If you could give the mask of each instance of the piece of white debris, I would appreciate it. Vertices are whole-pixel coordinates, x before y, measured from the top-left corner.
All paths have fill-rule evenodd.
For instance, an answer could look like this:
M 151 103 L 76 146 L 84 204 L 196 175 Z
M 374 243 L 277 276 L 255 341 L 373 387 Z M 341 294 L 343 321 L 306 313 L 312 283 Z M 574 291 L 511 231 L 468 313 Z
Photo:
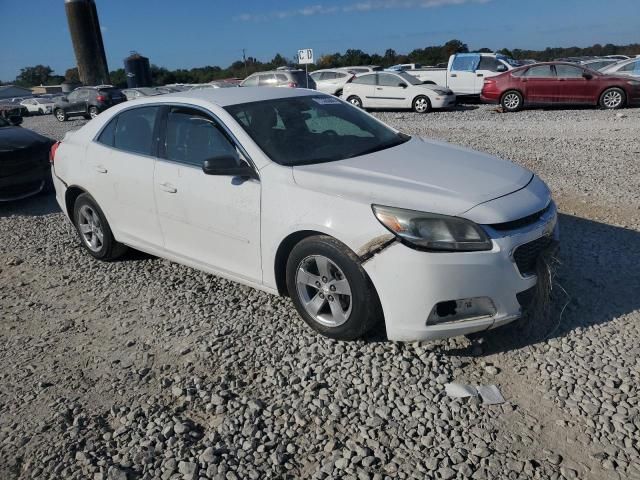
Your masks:
M 477 390 L 483 401 L 483 404 L 488 405 L 503 404 L 505 400 L 501 393 L 496 385 L 485 385 L 481 386 L 477 386 Z
M 445 386 L 445 391 L 448 396 L 455 398 L 459 398 L 474 397 L 478 396 L 478 392 L 475 386 L 456 383 L 446 383 Z
M 488 405 L 501 404 L 505 402 L 504 398 L 496 385 L 484 385 L 476 386 L 457 383 L 445 383 L 445 391 L 448 396 L 454 398 L 481 397 L 483 404 Z

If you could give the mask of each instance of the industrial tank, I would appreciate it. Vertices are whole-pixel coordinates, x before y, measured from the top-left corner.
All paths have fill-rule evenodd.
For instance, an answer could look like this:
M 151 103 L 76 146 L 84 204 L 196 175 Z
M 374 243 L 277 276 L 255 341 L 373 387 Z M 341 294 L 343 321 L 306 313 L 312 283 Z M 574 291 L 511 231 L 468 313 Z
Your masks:
M 109 74 L 103 42 L 97 12 L 95 0 L 65 0 L 65 8 L 74 50 L 77 62 L 80 81 L 85 85 L 109 84 Z
M 136 52 L 132 52 L 131 55 L 124 60 L 124 65 L 127 81 L 128 88 L 146 87 L 150 87 L 152 83 L 150 64 L 149 59 L 141 55 Z

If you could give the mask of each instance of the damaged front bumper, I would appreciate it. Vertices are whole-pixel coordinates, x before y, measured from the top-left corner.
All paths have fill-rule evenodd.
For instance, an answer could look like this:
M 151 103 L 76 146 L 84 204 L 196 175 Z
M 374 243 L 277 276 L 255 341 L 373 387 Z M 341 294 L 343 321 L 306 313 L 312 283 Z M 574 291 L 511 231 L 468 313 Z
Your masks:
M 526 306 L 524 299 L 528 297 L 523 292 L 532 291 L 538 279 L 515 253 L 519 247 L 532 248 L 544 239 L 548 239 L 535 254 L 541 254 L 544 249 L 555 248 L 559 238 L 556 207 L 553 203 L 546 214 L 533 224 L 515 231 L 501 232 L 485 227 L 493 242 L 493 250 L 480 252 L 440 253 L 419 251 L 395 241 L 364 261 L 363 266 L 376 288 L 383 308 L 387 334 L 389 340 L 404 341 L 428 340 L 462 335 L 498 327 L 518 319 Z

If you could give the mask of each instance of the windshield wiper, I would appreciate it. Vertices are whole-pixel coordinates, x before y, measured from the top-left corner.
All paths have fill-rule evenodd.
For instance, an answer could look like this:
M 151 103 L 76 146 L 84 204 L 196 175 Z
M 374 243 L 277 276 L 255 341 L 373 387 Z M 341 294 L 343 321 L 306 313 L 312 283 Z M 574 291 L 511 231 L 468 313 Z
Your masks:
M 399 134 L 399 140 L 395 142 L 392 142 L 375 146 L 347 157 L 345 158 L 352 158 L 369 154 L 379 151 L 394 147 L 404 143 L 410 139 L 411 137 L 408 135 L 403 134 Z

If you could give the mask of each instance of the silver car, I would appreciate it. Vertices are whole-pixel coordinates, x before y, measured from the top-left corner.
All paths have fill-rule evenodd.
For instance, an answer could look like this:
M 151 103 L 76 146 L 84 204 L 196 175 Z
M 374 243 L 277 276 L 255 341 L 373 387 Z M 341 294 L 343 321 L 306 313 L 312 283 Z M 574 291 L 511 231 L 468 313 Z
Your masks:
M 348 71 L 337 69 L 324 69 L 322 70 L 317 70 L 310 74 L 310 77 L 315 81 L 317 90 L 332 95 L 341 96 L 344 86 L 357 76 L 353 73 Z
M 280 70 L 260 72 L 256 72 L 248 77 L 240 83 L 241 87 L 259 86 L 274 87 L 307 88 L 316 90 L 316 82 L 303 70 L 298 70 L 290 69 L 288 70 Z

